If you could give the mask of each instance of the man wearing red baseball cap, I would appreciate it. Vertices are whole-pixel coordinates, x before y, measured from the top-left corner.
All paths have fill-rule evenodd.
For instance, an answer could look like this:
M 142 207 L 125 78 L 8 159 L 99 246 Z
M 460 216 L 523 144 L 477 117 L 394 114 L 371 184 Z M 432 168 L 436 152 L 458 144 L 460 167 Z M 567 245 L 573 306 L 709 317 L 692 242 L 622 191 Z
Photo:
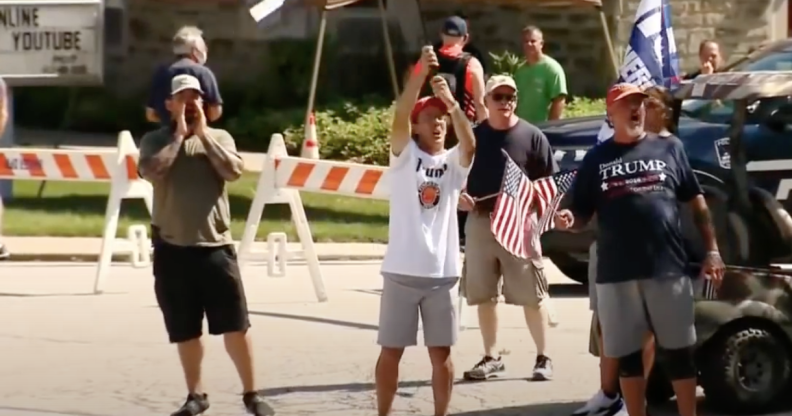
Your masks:
M 688 260 L 682 235 L 679 204 L 688 203 L 708 251 L 702 266 L 702 274 L 718 285 L 723 278 L 724 265 L 719 253 L 711 217 L 700 186 L 679 139 L 674 137 L 661 137 L 644 131 L 646 94 L 635 85 L 617 84 L 609 90 L 606 99 L 607 112 L 614 129 L 613 138 L 598 145 L 586 154 L 570 193 L 570 209 L 559 212 L 557 228 L 569 228 L 576 218 L 584 224 L 595 215 L 597 223 L 596 308 L 602 331 L 603 355 L 618 360 L 621 389 L 630 416 L 645 416 L 645 383 L 642 353 L 645 334 L 651 330 L 666 359 L 666 373 L 672 382 L 681 416 L 696 416 L 696 369 L 693 356 L 696 337 L 694 322 L 694 290 L 691 278 L 687 273 Z
M 416 345 L 420 313 L 425 341 L 432 366 L 432 384 L 436 416 L 447 416 L 454 378 L 451 350 L 457 339 L 457 326 L 452 290 L 457 285 L 461 272 L 459 253 L 459 233 L 456 214 L 460 194 L 465 183 L 475 150 L 475 140 L 472 126 L 454 96 L 446 80 L 440 76 L 432 77 L 431 84 L 434 96 L 418 99 L 419 93 L 432 68 L 438 65 L 437 57 L 431 46 L 423 48 L 420 70 L 412 74 L 396 104 L 391 135 L 392 160 L 388 173 L 390 184 L 390 206 L 388 246 L 381 270 L 383 284 L 379 319 L 378 340 L 381 350 L 375 369 L 376 390 L 379 416 L 388 416 L 397 390 L 399 364 L 405 348 Z M 449 122 L 453 124 L 460 144 L 451 149 L 445 150 L 445 140 Z

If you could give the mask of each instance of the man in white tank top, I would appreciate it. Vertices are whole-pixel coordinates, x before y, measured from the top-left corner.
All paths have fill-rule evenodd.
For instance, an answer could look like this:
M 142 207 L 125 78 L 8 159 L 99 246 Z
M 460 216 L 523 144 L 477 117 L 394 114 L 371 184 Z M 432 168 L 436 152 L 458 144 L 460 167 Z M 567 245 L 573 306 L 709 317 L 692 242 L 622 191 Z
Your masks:
M 432 365 L 432 385 L 435 401 L 435 416 L 447 416 L 454 378 L 454 370 L 451 358 L 451 346 L 456 342 L 456 317 L 451 290 L 455 287 L 461 273 L 459 257 L 459 234 L 456 214 L 459 196 L 465 182 L 475 149 L 475 141 L 471 125 L 456 101 L 445 80 L 437 75 L 431 82 L 435 97 L 418 98 L 419 92 L 432 68 L 438 65 L 437 57 L 431 47 L 424 47 L 421 58 L 421 71 L 412 74 L 401 97 L 397 101 L 391 136 L 392 160 L 388 175 L 390 183 L 390 219 L 388 248 L 382 265 L 383 285 L 379 323 L 378 344 L 382 347 L 375 372 L 379 416 L 389 416 L 397 388 L 399 364 L 405 347 L 417 345 L 419 314 L 423 325 L 424 343 L 427 347 Z M 448 151 L 444 146 L 449 122 L 454 126 L 460 144 Z

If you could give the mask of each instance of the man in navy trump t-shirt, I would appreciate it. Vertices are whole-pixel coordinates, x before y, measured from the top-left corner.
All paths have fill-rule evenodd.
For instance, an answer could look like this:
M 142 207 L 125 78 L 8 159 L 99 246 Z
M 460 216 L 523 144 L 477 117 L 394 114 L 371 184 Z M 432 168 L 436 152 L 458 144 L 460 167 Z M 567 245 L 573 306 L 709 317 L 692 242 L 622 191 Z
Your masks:
M 572 189 L 570 210 L 560 211 L 558 225 L 562 228 L 569 227 L 576 217 L 584 223 L 595 215 L 598 227 L 596 285 L 598 315 L 602 331 L 604 356 L 618 358 L 622 389 L 628 413 L 632 416 L 646 416 L 642 351 L 645 334 L 651 330 L 668 358 L 666 372 L 672 381 L 680 414 L 686 416 L 696 416 L 696 369 L 692 358 L 695 342 L 693 285 L 686 272 L 688 263 L 680 223 L 679 202 L 689 204 L 708 251 L 701 271 L 717 283 L 722 277 L 724 266 L 719 254 L 711 219 L 701 188 L 690 166 L 681 142 L 675 137 L 662 137 L 644 132 L 646 94 L 633 84 L 617 84 L 609 90 L 606 100 L 607 111 L 614 128 L 614 137 L 587 152 Z

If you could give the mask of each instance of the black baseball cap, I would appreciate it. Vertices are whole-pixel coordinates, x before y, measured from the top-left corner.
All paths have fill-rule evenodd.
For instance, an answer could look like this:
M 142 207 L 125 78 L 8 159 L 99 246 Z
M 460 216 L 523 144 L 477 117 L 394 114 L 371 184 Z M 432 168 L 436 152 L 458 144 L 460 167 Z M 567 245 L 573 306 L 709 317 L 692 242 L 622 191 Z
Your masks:
M 453 37 L 465 37 L 468 33 L 467 24 L 464 19 L 458 16 L 451 16 L 446 19 L 443 24 L 442 30 L 442 34 Z

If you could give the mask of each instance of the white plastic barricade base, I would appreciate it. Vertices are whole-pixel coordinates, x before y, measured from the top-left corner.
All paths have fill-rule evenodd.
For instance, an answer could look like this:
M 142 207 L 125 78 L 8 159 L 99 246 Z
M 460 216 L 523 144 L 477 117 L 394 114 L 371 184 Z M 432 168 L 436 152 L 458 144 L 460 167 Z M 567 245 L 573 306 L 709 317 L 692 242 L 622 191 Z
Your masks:
M 267 252 L 268 277 L 285 277 L 287 261 L 289 260 L 289 254 L 287 246 L 287 235 L 282 232 L 274 232 L 267 235 Z
M 275 274 L 275 259 L 279 261 L 285 275 L 285 262 L 290 255 L 302 254 L 308 266 L 316 297 L 319 302 L 324 302 L 328 299 L 312 236 L 299 192 L 294 189 L 276 187 L 276 166 L 278 159 L 288 156 L 283 136 L 275 133 L 272 137 L 266 156 L 264 167 L 260 175 L 254 199 L 252 203 L 238 250 L 239 263 L 241 268 L 257 254 L 261 254 L 254 251 L 253 247 L 263 211 L 266 204 L 289 204 L 294 225 L 302 247 L 302 253 L 287 253 L 279 256 L 271 251 L 266 252 L 269 274 Z M 283 247 L 285 247 L 285 237 L 283 240 Z M 276 245 L 274 240 L 272 246 Z
M 120 213 L 121 202 L 126 199 L 143 199 L 150 215 L 152 211 L 153 195 L 153 189 L 150 183 L 138 177 L 135 160 L 138 156 L 138 150 L 129 131 L 119 133 L 117 163 L 112 167 L 111 178 L 111 189 L 107 204 L 102 242 L 94 285 L 94 294 L 101 294 L 110 268 L 113 253 L 126 252 L 137 258 L 137 262 L 133 261 L 133 266 L 146 267 L 150 261 L 150 252 L 141 248 L 143 236 L 147 244 L 150 244 L 145 236 L 145 225 L 133 226 L 131 232 L 135 237 L 134 241 L 127 240 L 122 242 L 117 241 L 117 231 Z M 142 238 L 140 231 L 140 227 L 144 228 Z

